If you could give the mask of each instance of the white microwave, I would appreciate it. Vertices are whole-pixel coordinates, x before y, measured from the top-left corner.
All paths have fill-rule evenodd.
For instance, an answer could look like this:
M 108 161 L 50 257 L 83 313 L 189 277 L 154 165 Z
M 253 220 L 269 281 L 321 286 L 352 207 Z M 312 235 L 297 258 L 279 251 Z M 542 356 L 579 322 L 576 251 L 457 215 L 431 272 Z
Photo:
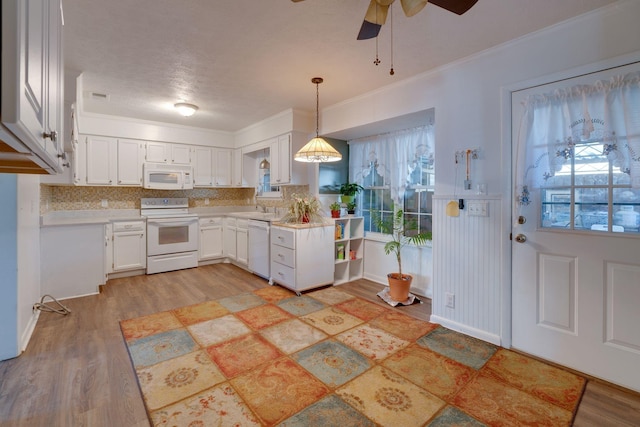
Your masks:
M 193 189 L 193 174 L 192 167 L 187 165 L 175 165 L 151 163 L 145 163 L 143 167 L 143 184 L 144 188 L 151 189 L 175 190 L 184 189 Z

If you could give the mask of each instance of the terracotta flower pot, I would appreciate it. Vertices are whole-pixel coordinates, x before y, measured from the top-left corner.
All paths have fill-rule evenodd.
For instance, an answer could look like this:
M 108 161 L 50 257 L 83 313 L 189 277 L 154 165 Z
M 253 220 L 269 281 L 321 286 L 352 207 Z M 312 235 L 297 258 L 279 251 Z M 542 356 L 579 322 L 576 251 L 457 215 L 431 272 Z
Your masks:
M 340 218 L 340 212 L 339 210 L 335 211 L 332 210 L 331 213 L 331 217 L 334 218 Z
M 389 293 L 392 300 L 399 302 L 406 301 L 408 297 L 411 284 L 412 280 L 412 276 L 403 274 L 401 279 L 398 273 L 391 273 L 387 275 L 388 279 L 389 287 Z

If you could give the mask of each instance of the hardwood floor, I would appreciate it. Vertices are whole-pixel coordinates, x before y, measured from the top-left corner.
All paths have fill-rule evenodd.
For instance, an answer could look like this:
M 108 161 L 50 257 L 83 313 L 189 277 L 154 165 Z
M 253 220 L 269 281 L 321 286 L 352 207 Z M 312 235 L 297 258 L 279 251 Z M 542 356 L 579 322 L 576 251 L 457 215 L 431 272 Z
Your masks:
M 72 312 L 66 317 L 53 313 L 42 313 L 28 347 L 21 356 L 0 363 L 0 426 L 45 426 L 140 427 L 149 425 L 134 373 L 119 328 L 119 321 L 209 300 L 222 298 L 268 286 L 267 281 L 229 264 L 216 264 L 199 268 L 160 274 L 110 280 L 101 294 L 62 301 Z M 590 380 L 576 418 L 575 426 L 640 426 L 640 395 L 624 391 Z M 375 294 L 383 287 L 365 279 L 341 285 L 340 289 L 379 304 L 386 305 Z M 405 313 L 427 321 L 431 312 L 430 300 L 424 303 L 398 308 Z

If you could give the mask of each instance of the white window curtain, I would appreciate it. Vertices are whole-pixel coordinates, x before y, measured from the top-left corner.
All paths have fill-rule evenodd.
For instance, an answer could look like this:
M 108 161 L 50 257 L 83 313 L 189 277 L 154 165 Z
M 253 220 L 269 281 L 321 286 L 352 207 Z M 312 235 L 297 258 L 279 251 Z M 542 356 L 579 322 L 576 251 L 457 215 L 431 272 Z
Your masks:
M 519 156 L 518 161 L 516 197 L 521 204 L 528 204 L 528 189 L 545 187 L 545 181 L 554 176 L 573 155 L 575 144 L 580 141 L 599 140 L 603 142 L 603 152 L 621 172 L 629 174 L 632 187 L 640 188 L 640 71 L 625 75 L 614 77 L 607 81 L 599 81 L 592 85 L 580 85 L 545 94 L 528 96 L 523 103 L 525 110 L 519 133 L 518 149 Z
M 401 204 L 412 172 L 420 165 L 420 158 L 425 156 L 434 158 L 434 126 L 430 124 L 420 127 L 348 141 L 350 147 L 349 156 L 350 181 L 363 185 L 366 177 L 374 170 L 382 177 L 391 190 L 391 198 L 395 204 Z

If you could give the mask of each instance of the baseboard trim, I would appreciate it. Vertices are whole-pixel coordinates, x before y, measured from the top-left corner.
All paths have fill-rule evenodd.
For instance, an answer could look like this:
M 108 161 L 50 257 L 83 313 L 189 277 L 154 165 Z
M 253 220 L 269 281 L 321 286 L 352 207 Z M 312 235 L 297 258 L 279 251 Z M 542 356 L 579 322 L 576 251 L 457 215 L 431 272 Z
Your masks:
M 35 329 L 40 314 L 40 310 L 34 310 L 30 319 L 27 326 L 23 332 L 21 337 L 19 353 L 20 354 L 25 351 Z
M 496 345 L 501 346 L 501 339 L 499 335 L 489 333 L 485 331 L 481 330 L 444 318 L 432 314 L 430 317 L 430 322 L 439 324 L 447 328 L 464 334 Z

